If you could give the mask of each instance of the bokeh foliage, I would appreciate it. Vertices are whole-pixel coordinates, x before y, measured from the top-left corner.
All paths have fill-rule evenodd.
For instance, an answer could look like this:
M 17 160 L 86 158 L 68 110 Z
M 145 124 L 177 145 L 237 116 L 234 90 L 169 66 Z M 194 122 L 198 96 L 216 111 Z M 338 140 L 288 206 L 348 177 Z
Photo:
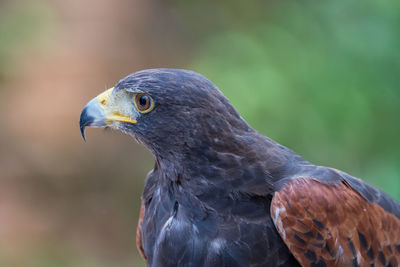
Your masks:
M 50 28 L 53 21 L 51 18 L 52 14 L 51 11 L 46 4 L 40 1 L 33 1 L 31 2 L 26 2 L 24 5 L 11 2 L 0 3 L 0 82 L 15 74 L 18 70 L 14 62 L 15 57 L 21 55 L 27 47 L 28 43 L 30 47 L 43 44 L 45 33 Z

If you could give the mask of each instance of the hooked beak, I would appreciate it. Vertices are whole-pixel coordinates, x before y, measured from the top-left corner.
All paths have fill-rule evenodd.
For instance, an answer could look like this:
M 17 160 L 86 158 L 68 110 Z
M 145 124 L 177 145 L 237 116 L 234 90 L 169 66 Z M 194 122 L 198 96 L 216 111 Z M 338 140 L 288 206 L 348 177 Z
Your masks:
M 128 116 L 122 114 L 118 111 L 118 107 L 114 102 L 111 106 L 110 101 L 110 97 L 114 88 L 110 88 L 93 99 L 84 107 L 81 113 L 80 120 L 80 131 L 83 138 L 86 142 L 85 131 L 85 127 L 95 127 L 102 128 L 113 124 L 114 121 L 125 122 L 135 124 L 138 122 L 134 119 L 132 119 Z

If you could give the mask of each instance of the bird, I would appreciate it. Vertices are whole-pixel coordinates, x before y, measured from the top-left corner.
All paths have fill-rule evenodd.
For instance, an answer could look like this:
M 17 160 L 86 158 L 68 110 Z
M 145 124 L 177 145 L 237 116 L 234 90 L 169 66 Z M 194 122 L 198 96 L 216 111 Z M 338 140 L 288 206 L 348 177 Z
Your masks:
M 336 169 L 312 164 L 288 148 L 254 130 L 239 114 L 219 89 L 210 81 L 200 74 L 189 70 L 160 68 L 135 72 L 122 79 L 114 86 L 94 98 L 83 108 L 80 118 L 80 131 L 85 140 L 85 127 L 113 128 L 131 136 L 150 150 L 155 158 L 154 168 L 147 175 L 141 199 L 141 207 L 137 230 L 136 243 L 138 250 L 149 266 L 388 266 L 400 266 L 400 204 L 384 192 L 351 175 Z

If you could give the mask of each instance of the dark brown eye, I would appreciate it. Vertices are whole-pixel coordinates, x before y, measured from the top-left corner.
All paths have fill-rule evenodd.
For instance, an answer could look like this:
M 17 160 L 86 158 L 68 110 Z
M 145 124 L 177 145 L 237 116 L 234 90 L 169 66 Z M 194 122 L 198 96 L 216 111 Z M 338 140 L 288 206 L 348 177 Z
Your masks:
M 153 107 L 152 99 L 147 95 L 142 93 L 139 93 L 135 95 L 135 105 L 139 112 L 144 113 L 150 112 Z

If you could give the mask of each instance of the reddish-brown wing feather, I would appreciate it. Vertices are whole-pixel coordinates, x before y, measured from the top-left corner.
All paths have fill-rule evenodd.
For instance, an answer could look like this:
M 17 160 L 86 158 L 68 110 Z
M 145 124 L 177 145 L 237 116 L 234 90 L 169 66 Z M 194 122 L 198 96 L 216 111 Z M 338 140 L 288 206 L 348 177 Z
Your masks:
M 139 216 L 137 228 L 136 233 L 136 245 L 139 252 L 142 257 L 146 260 L 146 256 L 143 249 L 142 242 L 142 236 L 141 227 L 143 219 L 145 212 L 145 208 L 143 202 L 142 202 Z
M 387 212 L 378 205 L 369 202 L 345 183 L 335 184 L 324 184 L 313 179 L 299 178 L 287 184 L 279 191 L 275 193 L 271 205 L 271 214 L 276 227 L 282 238 L 299 263 L 305 266 L 400 266 L 400 220 L 392 214 Z

